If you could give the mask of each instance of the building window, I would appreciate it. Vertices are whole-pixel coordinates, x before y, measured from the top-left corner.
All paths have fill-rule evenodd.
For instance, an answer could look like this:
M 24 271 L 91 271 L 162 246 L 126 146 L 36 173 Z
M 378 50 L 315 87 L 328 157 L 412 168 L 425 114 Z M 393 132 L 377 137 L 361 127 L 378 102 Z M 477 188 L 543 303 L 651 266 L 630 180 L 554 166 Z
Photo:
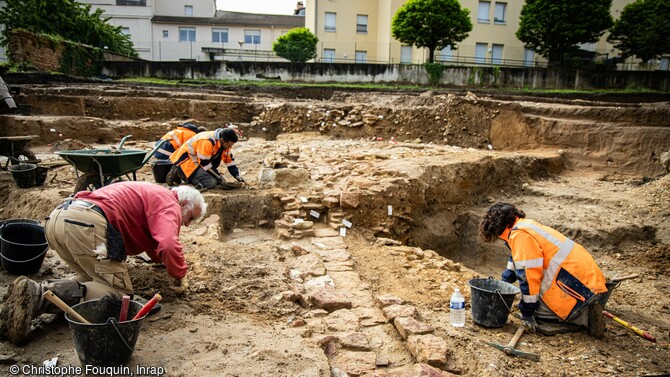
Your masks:
M 146 6 L 146 0 L 116 0 L 116 5 L 119 6 Z
M 530 49 L 526 48 L 524 48 L 524 58 L 523 65 L 526 67 L 533 67 L 535 66 L 534 55 L 534 51 Z
M 356 26 L 356 33 L 367 33 L 368 31 L 368 16 L 366 15 L 357 15 Z
M 443 61 L 452 61 L 452 52 L 451 45 L 446 46 L 446 47 L 439 51 L 438 56 L 438 60 Z
M 191 5 L 185 5 L 184 8 L 184 15 L 188 17 L 192 17 L 193 15 L 193 6 Z
M 121 27 L 121 29 L 120 30 L 122 34 L 126 35 L 130 35 L 130 28 L 128 27 Z
M 323 54 L 323 62 L 328 63 L 333 63 L 335 58 L 335 49 L 324 49 Z
M 479 1 L 478 12 L 478 22 L 481 23 L 490 23 L 490 8 L 491 2 L 489 1 Z
M 475 63 L 482 64 L 486 63 L 487 51 L 488 46 L 487 43 L 476 43 L 475 50 Z
M 164 40 L 165 38 L 166 40 L 169 36 L 169 34 L 168 30 L 163 30 L 162 32 Z
M 492 53 L 491 60 L 492 64 L 497 65 L 502 65 L 503 63 L 503 51 L 504 45 L 498 44 L 492 44 Z
M 244 30 L 244 43 L 247 44 L 260 44 L 261 42 L 261 31 L 259 30 Z
M 215 43 L 228 43 L 228 29 L 218 29 L 214 28 L 213 30 L 212 28 L 212 42 Z
M 366 63 L 367 59 L 367 52 L 365 51 L 355 51 L 355 62 L 358 63 Z
M 497 24 L 506 24 L 506 11 L 507 3 L 502 3 L 496 2 L 495 4 L 494 19 L 494 23 Z
M 324 30 L 330 32 L 335 32 L 336 30 L 336 13 L 327 12 L 326 11 L 325 16 Z
M 194 42 L 196 39 L 196 29 L 192 27 L 179 27 L 179 41 L 182 42 Z
M 409 46 L 401 46 L 401 50 L 400 63 L 403 64 L 411 64 L 412 62 L 412 47 L 411 45 Z

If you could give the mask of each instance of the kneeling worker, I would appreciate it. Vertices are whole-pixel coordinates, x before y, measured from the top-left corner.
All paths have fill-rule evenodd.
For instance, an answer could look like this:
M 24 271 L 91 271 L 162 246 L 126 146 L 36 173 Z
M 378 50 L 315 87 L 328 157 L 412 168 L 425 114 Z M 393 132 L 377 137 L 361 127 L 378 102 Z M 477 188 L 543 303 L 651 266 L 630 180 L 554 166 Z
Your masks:
M 165 134 L 160 140 L 156 142 L 156 145 L 160 145 L 155 154 L 155 158 L 161 160 L 167 160 L 174 151 L 180 147 L 189 139 L 198 133 L 206 131 L 208 130 L 204 127 L 195 125 L 191 123 L 182 123 L 177 126 L 177 128 Z
M 584 247 L 551 228 L 525 218 L 525 213 L 513 205 L 505 203 L 495 203 L 487 212 L 480 225 L 480 237 L 486 242 L 493 242 L 498 239 L 502 239 L 511 251 L 511 260 L 503 275 L 503 280 L 512 283 L 518 279 L 522 297 L 519 307 L 522 315 L 522 320 L 527 329 L 547 334 L 572 331 L 587 328 L 589 335 L 600 338 L 604 335 L 605 327 L 599 296 L 607 291 L 605 278 L 594 259 Z
M 171 155 L 170 159 L 174 164 L 167 176 L 166 181 L 169 186 L 175 186 L 184 181 L 201 190 L 214 188 L 220 181 L 214 176 L 219 176 L 217 169 L 221 162 L 225 163 L 230 174 L 239 182 L 245 183 L 234 161 L 232 147 L 238 140 L 237 134 L 233 128 L 219 128 L 214 131 L 203 132 L 196 135 L 189 140 Z
M 82 191 L 67 199 L 53 211 L 47 219 L 45 233 L 49 245 L 77 274 L 74 278 L 53 280 L 38 283 L 24 276 L 17 278 L 9 288 L 4 305 L 0 313 L 0 337 L 6 338 L 16 345 L 24 342 L 30 332 L 32 319 L 43 313 L 60 313 L 59 309 L 41 296 L 49 289 L 69 306 L 85 301 L 98 299 L 109 293 L 120 295 L 133 295 L 133 289 L 125 260 L 128 255 L 136 255 L 146 251 L 154 262 L 163 262 L 169 275 L 178 281 L 180 291 L 187 288 L 186 276 L 188 267 L 178 238 L 181 225 L 186 226 L 206 213 L 207 206 L 201 193 L 189 186 L 181 186 L 170 189 L 149 182 L 128 181 L 109 185 L 92 192 Z

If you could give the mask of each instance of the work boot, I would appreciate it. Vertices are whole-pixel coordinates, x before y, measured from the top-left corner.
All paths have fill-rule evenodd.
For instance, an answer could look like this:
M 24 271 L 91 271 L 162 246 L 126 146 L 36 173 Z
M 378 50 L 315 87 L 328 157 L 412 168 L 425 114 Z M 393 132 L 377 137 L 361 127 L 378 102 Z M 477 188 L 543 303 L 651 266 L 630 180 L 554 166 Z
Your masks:
M 601 302 L 598 300 L 594 300 L 588 307 L 588 335 L 597 338 L 603 338 L 606 330 L 602 306 Z
M 173 165 L 166 177 L 166 184 L 171 187 L 177 186 L 181 184 L 182 180 L 180 173 L 180 169 L 177 165 Z
M 85 295 L 85 287 L 76 281 L 68 279 L 53 280 L 39 283 L 24 276 L 19 276 L 10 286 L 5 297 L 4 305 L 0 311 L 0 337 L 6 338 L 16 345 L 23 343 L 30 333 L 32 320 L 43 313 L 61 313 L 60 309 L 41 296 L 49 289 L 58 297 L 69 306 L 79 303 Z

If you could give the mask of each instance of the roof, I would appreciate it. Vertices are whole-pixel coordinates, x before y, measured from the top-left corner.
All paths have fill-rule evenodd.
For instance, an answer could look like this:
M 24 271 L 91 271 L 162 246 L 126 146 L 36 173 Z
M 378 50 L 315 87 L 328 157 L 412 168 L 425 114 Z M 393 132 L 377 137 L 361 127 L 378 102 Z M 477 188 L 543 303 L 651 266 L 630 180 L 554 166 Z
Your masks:
M 165 23 L 175 23 L 184 25 L 188 24 L 197 25 L 216 25 L 269 27 L 283 27 L 292 28 L 305 26 L 305 17 L 296 15 L 286 15 L 264 14 L 223 11 L 222 11 L 217 11 L 213 18 L 199 17 L 159 16 L 152 16 L 152 22 Z

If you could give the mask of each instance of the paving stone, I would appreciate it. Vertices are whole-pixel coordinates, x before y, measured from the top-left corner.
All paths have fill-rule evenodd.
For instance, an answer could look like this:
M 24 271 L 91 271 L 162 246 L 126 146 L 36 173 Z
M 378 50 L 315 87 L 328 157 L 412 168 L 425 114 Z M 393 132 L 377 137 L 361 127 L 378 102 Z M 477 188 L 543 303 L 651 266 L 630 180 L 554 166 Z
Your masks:
M 444 339 L 431 334 L 427 334 L 425 335 L 410 335 L 407 340 L 407 347 L 410 352 L 415 358 L 417 362 L 428 364 L 435 367 L 441 368 L 445 367 L 447 363 L 448 345 Z
M 335 367 L 351 376 L 359 376 L 366 372 L 373 371 L 376 367 L 376 354 L 373 352 L 341 351 L 340 351 L 331 359 L 331 366 Z
M 395 305 L 393 304 L 399 305 L 404 304 L 404 300 L 396 296 L 390 295 L 381 295 L 376 297 L 376 300 L 379 306 L 383 308 L 390 305 Z
M 403 339 L 407 339 L 407 337 L 411 335 L 415 335 L 426 334 L 434 331 L 434 328 L 430 325 L 419 321 L 413 318 L 409 317 L 396 317 L 393 322 L 395 327 Z
M 373 307 L 357 307 L 352 310 L 358 315 L 361 325 L 365 327 L 373 326 L 386 323 L 387 321 L 382 312 L 379 308 Z
M 416 317 L 418 313 L 416 307 L 409 305 L 399 305 L 395 304 L 383 308 L 382 310 L 385 317 L 388 321 L 393 321 L 397 317 Z
M 309 295 L 312 303 L 318 308 L 326 310 L 330 312 L 340 309 L 351 309 L 352 305 L 351 299 L 345 294 L 328 287 L 324 287 L 317 290 Z
M 328 330 L 334 332 L 358 332 L 360 327 L 359 320 L 358 316 L 352 311 L 347 309 L 340 309 L 330 313 L 326 318 L 325 316 L 324 321 Z
M 304 274 L 302 277 L 307 276 L 321 276 L 326 274 L 325 266 L 322 260 L 317 254 L 309 254 L 298 257 L 294 263 L 293 262 L 292 268 L 298 270 Z
M 370 351 L 371 347 L 365 334 L 361 332 L 355 332 L 344 335 L 338 337 L 339 342 L 342 347 L 346 349 L 358 351 Z

